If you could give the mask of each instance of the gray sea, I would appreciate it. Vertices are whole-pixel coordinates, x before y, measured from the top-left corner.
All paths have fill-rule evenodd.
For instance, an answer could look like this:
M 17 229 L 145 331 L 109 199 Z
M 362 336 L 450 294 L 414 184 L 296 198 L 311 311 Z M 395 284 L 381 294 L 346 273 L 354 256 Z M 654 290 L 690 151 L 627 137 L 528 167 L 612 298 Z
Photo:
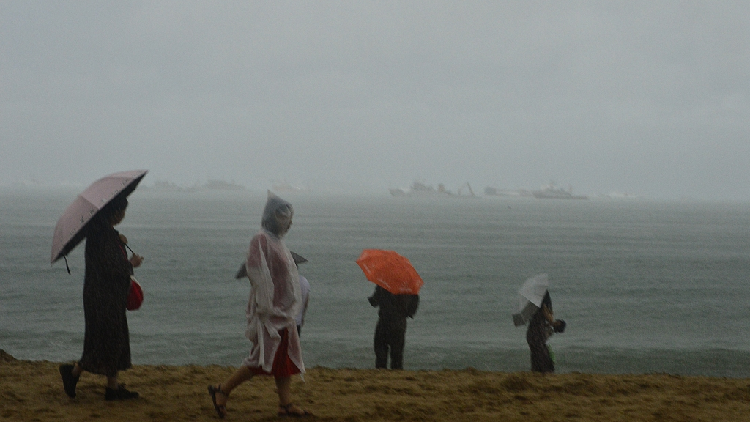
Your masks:
M 750 234 L 750 204 L 629 200 L 542 200 L 527 198 L 432 199 L 382 196 L 346 196 L 279 193 L 295 207 L 294 224 L 285 241 L 290 249 L 309 259 L 299 270 L 312 282 L 310 305 L 301 339 L 307 367 L 374 368 L 372 340 L 378 312 L 366 301 L 373 289 L 355 262 L 363 248 L 392 249 L 409 258 L 424 280 L 419 311 L 408 325 L 404 368 L 418 370 L 474 368 L 493 371 L 528 371 L 530 366 L 524 328 L 513 327 L 511 314 L 517 311 L 518 289 L 526 278 L 547 272 L 555 315 L 567 321 L 567 330 L 549 340 L 556 357 L 558 372 L 611 373 L 666 373 L 750 378 Z M 147 295 L 142 309 L 128 313 L 134 364 L 213 364 L 238 366 L 251 345 L 244 335 L 248 281 L 232 278 L 244 258 L 250 238 L 257 232 L 266 192 L 166 192 L 140 187 L 132 196 L 125 221 L 117 228 L 128 237 L 130 246 L 147 260 L 135 272 Z M 81 293 L 84 271 L 83 244 L 69 255 L 70 276 L 63 261 L 49 265 L 52 234 L 57 219 L 78 192 L 74 190 L 16 190 L 0 189 L 0 348 L 22 360 L 72 361 L 81 356 L 84 328 Z

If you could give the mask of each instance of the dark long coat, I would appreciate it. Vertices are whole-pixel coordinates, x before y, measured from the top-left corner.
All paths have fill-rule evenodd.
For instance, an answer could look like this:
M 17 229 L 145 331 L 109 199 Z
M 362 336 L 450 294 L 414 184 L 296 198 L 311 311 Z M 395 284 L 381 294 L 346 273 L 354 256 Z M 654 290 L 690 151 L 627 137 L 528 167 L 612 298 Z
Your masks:
M 127 297 L 129 290 L 132 267 L 127 258 L 127 253 L 118 233 L 114 228 L 101 221 L 92 221 L 87 232 L 85 252 L 85 275 L 83 293 L 83 301 L 85 321 L 85 333 L 83 353 L 79 365 L 86 371 L 111 377 L 116 376 L 118 371 L 132 368 L 129 335 L 126 312 Z
M 527 344 L 529 345 L 531 357 L 531 367 L 533 372 L 541 372 L 545 373 L 554 372 L 554 361 L 553 361 L 546 343 L 551 334 L 553 329 L 549 322 L 544 315 L 543 309 L 545 308 L 552 313 L 552 306 L 551 299 L 547 291 L 542 302 L 542 307 L 534 314 L 529 322 L 527 333 Z

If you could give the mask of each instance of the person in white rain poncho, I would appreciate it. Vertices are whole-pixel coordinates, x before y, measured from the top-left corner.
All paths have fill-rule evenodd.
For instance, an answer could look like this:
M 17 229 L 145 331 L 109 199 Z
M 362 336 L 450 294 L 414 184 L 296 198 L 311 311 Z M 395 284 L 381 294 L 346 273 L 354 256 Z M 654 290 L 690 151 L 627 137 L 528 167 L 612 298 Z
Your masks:
M 291 376 L 305 372 L 295 318 L 302 304 L 297 270 L 292 256 L 282 239 L 292 225 L 293 208 L 290 203 L 269 192 L 261 223 L 262 229 L 251 241 L 245 266 L 251 287 L 246 314 L 248 322 L 246 336 L 253 344 L 249 356 L 245 358 L 240 368 L 228 379 L 222 383 L 208 387 L 214 406 L 220 418 L 226 416 L 226 402 L 233 389 L 257 375 L 271 375 L 275 377 L 279 400 L 278 416 L 306 416 L 311 414 L 292 403 L 291 394 Z

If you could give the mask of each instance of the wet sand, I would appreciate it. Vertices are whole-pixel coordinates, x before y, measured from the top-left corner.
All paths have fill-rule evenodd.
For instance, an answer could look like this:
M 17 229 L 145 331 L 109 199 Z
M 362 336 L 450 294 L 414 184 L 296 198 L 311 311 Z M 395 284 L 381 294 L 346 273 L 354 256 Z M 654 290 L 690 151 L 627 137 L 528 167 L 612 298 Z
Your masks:
M 435 371 L 389 371 L 316 368 L 308 369 L 304 382 L 296 376 L 293 383 L 295 402 L 315 414 L 315 420 L 356 422 L 361 421 L 653 421 L 750 421 L 750 379 L 687 377 L 664 374 L 630 375 L 571 374 L 541 375 L 527 372 L 511 373 L 485 372 L 471 369 Z M 233 372 L 234 368 L 215 366 L 137 366 L 121 374 L 120 381 L 141 394 L 141 398 L 124 402 L 104 402 L 104 377 L 84 373 L 78 385 L 76 399 L 70 399 L 64 393 L 58 370 L 59 363 L 43 361 L 22 361 L 0 351 L 0 420 L 19 421 L 214 421 L 218 420 L 206 388 L 208 384 L 217 383 Z M 227 421 L 253 421 L 276 420 L 277 399 L 273 378 L 257 377 L 234 390 L 228 404 Z

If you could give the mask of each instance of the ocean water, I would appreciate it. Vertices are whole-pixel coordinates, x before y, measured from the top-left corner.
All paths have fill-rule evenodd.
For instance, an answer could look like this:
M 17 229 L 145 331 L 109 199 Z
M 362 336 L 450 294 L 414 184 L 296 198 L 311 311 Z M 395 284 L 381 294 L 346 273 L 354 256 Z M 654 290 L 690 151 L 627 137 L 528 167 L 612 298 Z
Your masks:
M 750 204 L 624 200 L 561 201 L 518 198 L 444 199 L 280 194 L 295 206 L 294 224 L 285 241 L 290 249 L 310 259 L 299 269 L 311 282 L 310 306 L 302 333 L 303 356 L 307 367 L 374 368 L 372 341 L 378 312 L 366 302 L 373 289 L 355 262 L 363 248 L 393 249 L 408 257 L 424 280 L 419 311 L 408 323 L 405 368 L 417 370 L 474 368 L 495 371 L 528 371 L 530 366 L 524 328 L 513 327 L 511 314 L 516 312 L 519 286 L 528 276 L 549 273 L 555 316 L 567 321 L 567 332 L 553 336 L 549 342 L 556 356 L 558 372 L 613 373 L 666 373 L 750 378 L 750 292 L 748 280 L 750 273 Z M 244 336 L 248 281 L 233 278 L 258 227 L 266 193 L 248 191 L 187 193 L 157 191 L 140 188 L 132 195 L 126 218 L 118 229 L 129 238 L 130 247 L 147 259 L 135 272 L 147 295 L 142 309 L 128 313 L 134 364 L 239 365 L 251 346 Z M 62 260 L 50 267 L 49 260 L 53 226 L 77 191 L 0 190 L 0 348 L 20 359 L 62 361 L 78 359 L 82 349 L 84 325 L 81 294 L 84 269 L 82 244 L 69 255 L 70 276 Z

